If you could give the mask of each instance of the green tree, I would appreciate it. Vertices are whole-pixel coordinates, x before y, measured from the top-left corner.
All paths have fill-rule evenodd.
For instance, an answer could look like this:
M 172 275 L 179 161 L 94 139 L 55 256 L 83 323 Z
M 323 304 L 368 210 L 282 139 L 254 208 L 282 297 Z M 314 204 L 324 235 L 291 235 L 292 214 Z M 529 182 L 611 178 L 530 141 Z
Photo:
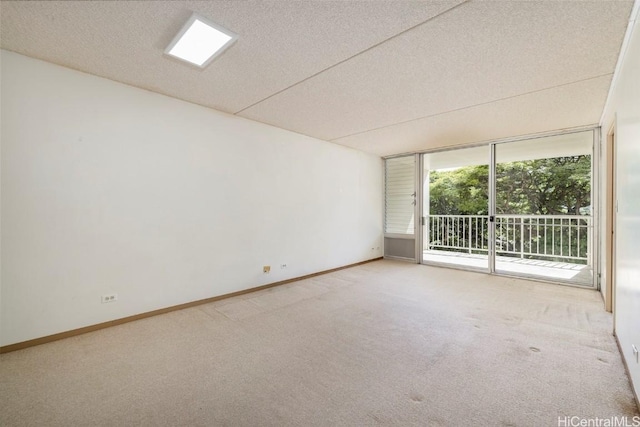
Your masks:
M 591 156 L 583 155 L 502 163 L 496 164 L 496 213 L 515 215 L 583 215 L 591 213 Z M 430 215 L 488 215 L 489 170 L 487 165 L 465 167 L 452 170 L 430 171 Z M 561 242 L 573 242 L 574 248 L 582 256 L 588 249 L 587 233 L 579 234 L 577 224 L 586 224 L 584 219 L 554 219 L 559 227 L 547 227 L 546 220 L 541 227 L 538 219 L 531 219 L 510 217 L 496 225 L 496 239 L 504 249 L 502 255 L 518 256 L 512 248 L 521 248 L 546 254 L 559 254 Z M 487 251 L 488 229 L 486 217 L 483 221 L 464 219 L 437 220 L 430 229 L 430 244 L 456 251 Z M 575 262 L 584 263 L 584 260 L 571 260 Z M 536 258 L 537 254 L 526 257 Z M 555 257 L 558 262 L 563 257 Z
M 430 213 L 442 215 L 488 215 L 488 166 L 483 166 L 472 166 L 460 168 L 450 171 L 430 171 Z
M 496 213 L 525 215 L 529 214 L 544 215 L 588 214 L 591 202 L 591 155 L 578 156 L 500 163 L 496 167 Z M 430 213 L 434 215 L 488 215 L 488 165 L 464 167 L 448 171 L 431 171 L 429 184 L 430 198 Z
M 573 214 L 577 215 L 588 213 L 591 196 L 591 182 L 590 178 L 591 156 L 579 156 L 552 158 L 497 164 L 496 169 L 496 212 L 512 214 L 560 215 Z

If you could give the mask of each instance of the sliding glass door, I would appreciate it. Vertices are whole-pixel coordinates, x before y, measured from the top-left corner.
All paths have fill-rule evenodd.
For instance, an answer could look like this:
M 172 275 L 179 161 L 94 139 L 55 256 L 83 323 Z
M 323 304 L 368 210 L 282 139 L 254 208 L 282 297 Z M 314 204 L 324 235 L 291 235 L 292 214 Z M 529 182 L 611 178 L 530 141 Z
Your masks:
M 422 257 L 424 263 L 453 266 L 486 271 L 488 267 L 489 242 L 489 151 L 486 146 L 423 154 L 423 246 Z
M 588 286 L 593 285 L 593 250 L 592 163 L 593 131 L 582 132 L 495 145 L 495 269 L 497 273 L 522 275 Z
M 595 286 L 594 273 L 594 244 L 593 189 L 593 150 L 595 130 L 580 132 L 431 153 L 422 154 L 421 257 L 422 263 L 493 272 L 506 275 L 514 275 L 584 286 Z

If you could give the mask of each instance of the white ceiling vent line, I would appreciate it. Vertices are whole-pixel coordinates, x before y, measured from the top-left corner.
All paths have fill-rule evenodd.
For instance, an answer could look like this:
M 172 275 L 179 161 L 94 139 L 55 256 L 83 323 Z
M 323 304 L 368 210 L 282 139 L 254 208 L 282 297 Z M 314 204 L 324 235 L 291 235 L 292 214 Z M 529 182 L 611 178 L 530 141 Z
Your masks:
M 350 56 L 332 64 L 296 82 L 242 108 L 233 113 L 235 115 L 239 115 L 245 111 L 259 104 L 285 92 L 320 75 L 349 61 L 382 45 L 431 21 L 469 2 L 471 0 L 458 0 L 458 2 L 438 13 L 412 26 L 392 35 L 387 38 L 367 47 L 361 51 L 354 53 Z
M 338 140 L 350 138 L 364 134 L 411 123 L 433 118 L 438 116 L 445 115 L 496 103 L 541 92 L 545 92 L 551 90 L 580 83 L 599 79 L 605 77 L 610 77 L 614 75 L 611 73 L 606 73 L 604 74 L 564 83 L 527 92 L 490 100 L 475 104 L 463 106 L 455 109 L 439 112 L 435 114 L 412 118 L 406 120 L 356 132 L 330 139 L 327 141 L 340 144 Z
M 222 27 L 195 13 L 192 15 L 165 50 L 165 54 L 203 69 L 214 59 L 230 46 L 238 39 L 238 35 Z

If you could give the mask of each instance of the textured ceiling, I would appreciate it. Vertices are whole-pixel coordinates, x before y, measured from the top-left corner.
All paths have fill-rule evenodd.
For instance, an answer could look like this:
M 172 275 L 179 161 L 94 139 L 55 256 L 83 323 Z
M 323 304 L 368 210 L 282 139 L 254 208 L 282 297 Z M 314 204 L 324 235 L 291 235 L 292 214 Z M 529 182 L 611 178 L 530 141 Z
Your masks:
M 597 123 L 604 104 L 633 1 L 533 2 L 499 1 L 317 1 L 90 1 L 1 2 L 0 40 L 2 48 L 294 131 L 377 154 L 385 155 Z M 239 41 L 202 71 L 163 56 L 163 51 L 193 11 L 240 35 Z

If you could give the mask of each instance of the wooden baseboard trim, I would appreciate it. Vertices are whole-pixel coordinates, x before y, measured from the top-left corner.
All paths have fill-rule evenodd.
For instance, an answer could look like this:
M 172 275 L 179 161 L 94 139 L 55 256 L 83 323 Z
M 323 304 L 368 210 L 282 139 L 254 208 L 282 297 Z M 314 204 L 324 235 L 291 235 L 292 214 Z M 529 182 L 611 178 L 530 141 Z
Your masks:
M 192 307 L 220 300 L 254 292 L 322 275 L 380 260 L 383 258 L 381 257 L 368 260 L 298 277 L 272 283 L 239 291 L 204 299 L 155 310 L 118 319 L 59 333 L 30 340 L 0 347 L 0 354 L 11 352 L 71 337 L 146 318 Z
M 620 343 L 618 337 L 614 332 L 614 337 L 621 357 L 631 388 L 633 394 L 635 399 L 635 401 L 639 411 L 640 411 L 640 399 L 636 391 L 634 386 L 632 377 Z

